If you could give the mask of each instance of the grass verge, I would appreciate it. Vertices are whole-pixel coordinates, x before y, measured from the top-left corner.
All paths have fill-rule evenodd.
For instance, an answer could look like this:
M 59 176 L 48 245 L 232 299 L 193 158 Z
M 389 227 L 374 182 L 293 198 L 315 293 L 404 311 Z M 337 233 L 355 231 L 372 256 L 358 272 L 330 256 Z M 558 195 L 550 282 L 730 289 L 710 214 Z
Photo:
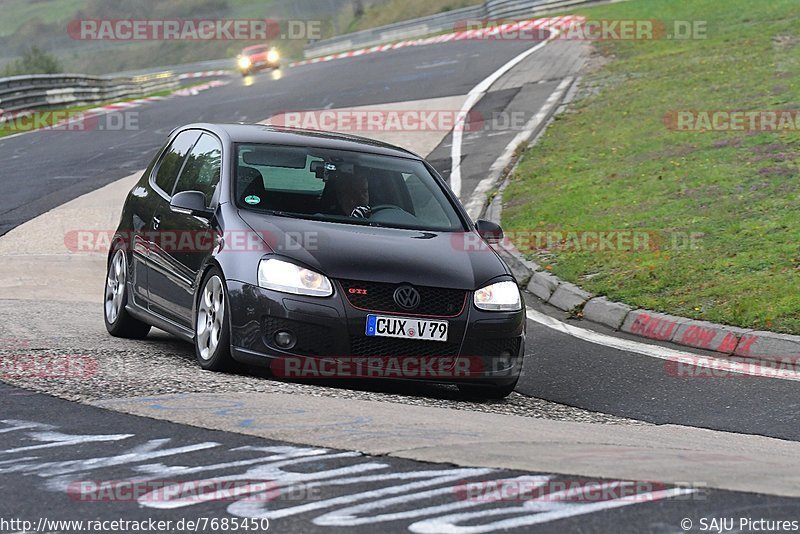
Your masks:
M 635 0 L 581 11 L 592 19 L 645 19 L 707 21 L 707 38 L 698 40 L 610 41 L 596 43 L 596 52 L 609 62 L 584 77 L 582 95 L 552 124 L 537 146 L 527 151 L 505 195 L 504 226 L 509 234 L 537 231 L 651 231 L 661 238 L 659 246 L 642 250 L 599 251 L 568 243 L 527 252 L 556 274 L 588 290 L 636 306 L 721 323 L 800 334 L 800 186 L 797 159 L 800 154 L 799 131 L 676 131 L 667 127 L 664 117 L 680 110 L 800 110 L 800 4 L 795 0 L 692 0 Z M 684 237 L 695 234 L 693 247 Z
M 483 0 L 389 0 L 384 3 L 369 6 L 361 17 L 353 17 L 347 28 L 348 32 L 363 30 L 411 19 L 443 13 L 483 3 Z

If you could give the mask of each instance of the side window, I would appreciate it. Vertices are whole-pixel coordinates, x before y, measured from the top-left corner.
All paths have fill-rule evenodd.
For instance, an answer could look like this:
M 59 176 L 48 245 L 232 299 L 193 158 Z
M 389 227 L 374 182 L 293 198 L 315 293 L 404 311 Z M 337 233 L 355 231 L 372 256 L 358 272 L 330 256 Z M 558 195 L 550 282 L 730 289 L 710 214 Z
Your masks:
M 175 183 L 186 156 L 199 136 L 199 132 L 193 131 L 188 131 L 180 134 L 175 138 L 159 164 L 157 173 L 155 179 L 155 185 L 168 195 L 171 195 Z
M 207 207 L 211 202 L 215 191 L 220 181 L 221 161 L 222 152 L 220 143 L 214 136 L 203 134 L 190 153 L 173 194 L 185 191 L 199 191 L 205 194 Z

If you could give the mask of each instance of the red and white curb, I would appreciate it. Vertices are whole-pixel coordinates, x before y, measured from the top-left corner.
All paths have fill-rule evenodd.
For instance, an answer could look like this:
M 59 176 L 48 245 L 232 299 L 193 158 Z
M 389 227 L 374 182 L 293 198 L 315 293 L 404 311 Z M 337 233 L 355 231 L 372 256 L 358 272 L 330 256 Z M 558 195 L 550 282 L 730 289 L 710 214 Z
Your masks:
M 292 67 L 354 57 L 408 47 L 422 46 L 463 40 L 482 39 L 490 40 L 495 35 L 517 31 L 521 32 L 542 29 L 549 29 L 562 30 L 574 24 L 583 22 L 586 18 L 579 16 L 561 16 L 535 19 L 508 23 L 491 27 L 450 33 L 426 38 L 402 41 L 395 43 L 375 46 L 291 63 L 289 66 Z
M 637 309 L 585 291 L 573 284 L 560 279 L 531 261 L 527 261 L 511 243 L 507 242 L 500 245 L 505 258 L 517 264 L 517 268 L 529 271 L 530 279 L 526 289 L 541 300 L 565 312 L 572 313 L 579 311 L 582 318 L 634 336 L 718 353 L 722 355 L 776 362 L 800 362 L 800 336 L 760 331 L 680 317 L 643 309 Z
M 140 106 L 144 104 L 160 101 L 166 99 L 166 96 L 153 96 L 155 97 L 150 97 L 115 103 L 97 107 L 85 111 L 86 114 L 106 112 L 124 110 Z
M 110 104 L 89 109 L 82 113 L 81 120 L 86 118 L 100 115 L 112 112 L 121 111 L 139 107 L 146 104 L 170 99 L 175 97 L 194 96 L 201 92 L 212 88 L 224 86 L 230 83 L 230 81 L 213 81 L 204 84 L 189 88 L 181 89 L 176 90 L 169 95 L 163 96 L 155 96 Z M 56 127 L 61 126 L 71 121 L 68 120 L 56 125 Z
M 217 87 L 221 87 L 227 85 L 232 82 L 228 81 L 215 80 L 210 82 L 199 85 L 193 87 L 181 89 L 175 91 L 169 96 L 193 96 L 198 94 L 203 91 L 213 88 Z
M 221 81 L 217 80 L 193 87 L 175 90 L 170 95 L 162 96 L 155 96 L 110 104 L 90 109 L 83 112 L 84 118 L 95 116 L 107 113 L 126 110 L 142 106 L 146 104 L 170 99 L 175 97 L 194 96 L 203 91 L 213 88 L 228 85 L 231 81 Z
M 189 73 L 185 73 L 178 75 L 178 80 L 183 80 L 187 79 L 200 78 L 221 77 L 226 76 L 233 76 L 235 72 L 228 70 L 213 70 L 209 71 L 205 71 Z

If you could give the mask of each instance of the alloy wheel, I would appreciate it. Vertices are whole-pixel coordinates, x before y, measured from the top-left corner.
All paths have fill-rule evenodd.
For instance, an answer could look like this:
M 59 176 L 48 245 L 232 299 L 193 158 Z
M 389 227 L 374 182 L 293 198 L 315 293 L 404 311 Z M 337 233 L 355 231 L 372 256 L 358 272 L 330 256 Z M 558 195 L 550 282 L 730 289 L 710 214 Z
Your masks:
M 197 342 L 200 358 L 207 361 L 212 358 L 218 346 L 222 332 L 225 313 L 225 302 L 221 279 L 216 275 L 209 278 L 203 289 L 199 303 L 197 316 L 196 331 Z

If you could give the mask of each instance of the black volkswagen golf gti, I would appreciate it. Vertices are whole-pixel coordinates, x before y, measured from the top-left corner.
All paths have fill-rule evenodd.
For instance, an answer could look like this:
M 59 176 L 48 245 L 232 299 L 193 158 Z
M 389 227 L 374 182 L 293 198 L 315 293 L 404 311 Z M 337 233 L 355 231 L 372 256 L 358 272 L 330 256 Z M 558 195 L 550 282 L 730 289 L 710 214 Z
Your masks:
M 237 362 L 270 366 L 272 373 L 285 378 L 395 378 L 454 383 L 468 396 L 503 398 L 513 391 L 521 370 L 524 351 L 525 315 L 522 297 L 509 268 L 488 244 L 503 238 L 500 227 L 484 220 L 474 224 L 442 178 L 424 159 L 397 147 L 358 137 L 256 125 L 193 124 L 174 130 L 127 198 L 109 255 L 104 305 L 106 327 L 113 336 L 141 339 L 154 326 L 192 342 L 201 368 L 219 371 Z

